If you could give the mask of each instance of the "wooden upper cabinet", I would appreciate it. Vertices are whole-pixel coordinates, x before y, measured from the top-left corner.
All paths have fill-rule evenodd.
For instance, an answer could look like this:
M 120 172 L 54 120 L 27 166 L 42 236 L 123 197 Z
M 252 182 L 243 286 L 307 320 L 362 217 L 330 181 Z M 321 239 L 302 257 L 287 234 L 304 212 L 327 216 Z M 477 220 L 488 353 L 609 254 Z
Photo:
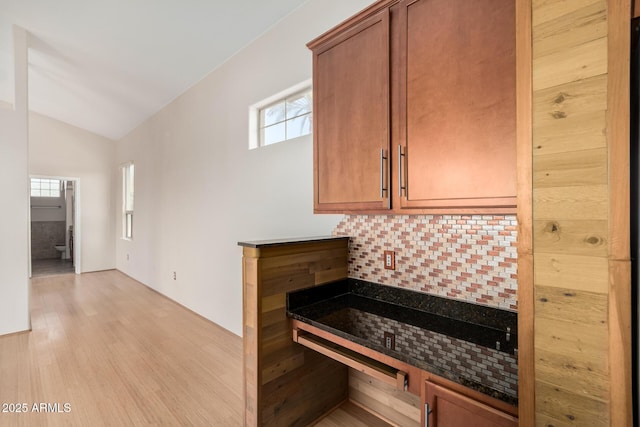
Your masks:
M 314 139 L 314 208 L 316 212 L 388 209 L 390 205 L 389 190 L 389 151 L 390 143 L 389 12 L 387 8 L 319 46 L 310 45 L 313 51 Z
M 516 204 L 516 95 L 515 0 L 380 0 L 354 17 L 309 43 L 314 59 L 314 212 L 348 212 L 397 213 L 514 213 Z
M 401 56 L 399 78 L 400 149 L 402 153 L 399 172 L 401 183 L 400 201 L 402 208 L 515 207 L 516 185 L 516 133 L 515 0 L 406 0 L 400 2 L 399 23 Z

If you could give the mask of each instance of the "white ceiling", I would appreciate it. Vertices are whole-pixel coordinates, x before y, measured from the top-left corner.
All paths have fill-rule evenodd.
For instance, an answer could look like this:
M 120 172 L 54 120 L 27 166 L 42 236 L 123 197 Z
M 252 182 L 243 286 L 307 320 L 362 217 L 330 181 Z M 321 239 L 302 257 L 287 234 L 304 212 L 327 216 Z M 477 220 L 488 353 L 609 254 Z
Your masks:
M 31 110 L 115 140 L 119 139 L 182 93 L 242 48 L 258 37 L 306 0 L 4 0 L 0 0 L 0 101 L 12 102 L 13 74 L 11 24 L 19 25 L 29 31 L 29 101 Z

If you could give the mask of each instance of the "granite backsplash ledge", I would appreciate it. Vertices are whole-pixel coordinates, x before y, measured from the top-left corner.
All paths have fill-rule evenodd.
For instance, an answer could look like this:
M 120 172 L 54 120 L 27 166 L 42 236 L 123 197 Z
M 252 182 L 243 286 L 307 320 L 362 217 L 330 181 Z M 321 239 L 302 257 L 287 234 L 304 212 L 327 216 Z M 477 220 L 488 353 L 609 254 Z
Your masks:
M 403 310 L 408 309 L 414 310 L 420 313 L 428 313 L 445 318 L 477 325 L 503 332 L 510 328 L 515 338 L 517 331 L 517 313 L 509 310 L 495 308 L 423 293 L 411 290 L 354 279 L 346 279 L 287 294 L 287 307 L 294 311 L 300 308 L 314 305 L 319 301 L 325 301 L 348 294 L 363 297 L 375 301 L 380 301 L 390 306 L 396 306 Z
M 393 286 L 502 309 L 517 310 L 517 223 L 515 215 L 346 215 L 333 231 L 333 236 L 349 236 L 349 277 L 366 281 Z M 395 250 L 395 270 L 383 269 L 384 250 Z

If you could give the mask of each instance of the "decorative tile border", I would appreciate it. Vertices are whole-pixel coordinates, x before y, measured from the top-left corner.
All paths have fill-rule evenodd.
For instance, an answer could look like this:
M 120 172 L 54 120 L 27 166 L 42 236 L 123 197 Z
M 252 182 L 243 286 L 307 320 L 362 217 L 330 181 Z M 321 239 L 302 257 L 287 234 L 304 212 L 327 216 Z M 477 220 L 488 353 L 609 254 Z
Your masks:
M 504 309 L 517 310 L 517 221 L 514 215 L 346 215 L 332 233 L 337 236 L 350 236 L 349 253 L 349 277 L 404 288 Z M 383 253 L 386 249 L 395 251 L 395 270 L 384 270 L 383 265 Z

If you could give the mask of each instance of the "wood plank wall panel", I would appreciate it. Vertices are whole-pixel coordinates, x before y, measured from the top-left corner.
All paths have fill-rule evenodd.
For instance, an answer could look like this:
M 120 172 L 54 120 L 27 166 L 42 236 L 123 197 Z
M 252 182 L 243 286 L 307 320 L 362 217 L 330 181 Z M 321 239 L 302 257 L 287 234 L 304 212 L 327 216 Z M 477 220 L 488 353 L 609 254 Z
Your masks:
M 628 154 L 629 28 L 631 6 L 629 0 L 532 0 L 532 71 L 533 233 L 535 312 L 534 340 L 535 356 L 535 424 L 543 426 L 630 426 L 630 348 L 628 295 L 630 279 L 628 274 L 629 248 L 625 243 L 629 234 Z
M 608 312 L 609 269 L 607 248 L 609 211 L 608 162 L 606 131 L 607 91 L 607 0 L 591 1 L 532 0 L 533 72 L 533 196 L 535 316 L 535 401 L 537 425 L 610 426 Z
M 348 392 L 348 374 L 347 367 L 292 341 L 290 322 L 286 315 L 286 293 L 292 291 L 329 282 L 347 277 L 348 239 L 308 243 L 301 243 L 260 248 L 243 248 L 244 315 L 245 426 L 306 426 L 346 399 Z
M 349 368 L 349 399 L 357 404 L 367 408 L 379 415 L 384 419 L 394 424 L 405 427 L 420 426 L 421 416 L 421 401 L 419 396 L 403 391 L 398 390 L 391 386 L 354 369 Z
M 532 52 L 532 0 L 518 0 L 516 4 L 516 106 L 517 174 L 518 262 L 518 303 L 519 317 L 518 321 L 519 347 L 518 372 L 518 408 L 519 426 L 524 427 L 533 426 L 535 421 L 535 388 L 534 323 L 533 236 L 532 181 Z
M 630 20 L 631 0 L 608 0 L 608 108 L 607 112 L 608 132 L 610 195 L 609 241 L 610 255 L 609 270 L 610 274 L 609 289 L 609 343 L 611 394 L 611 425 L 633 425 L 632 377 L 630 373 L 631 359 L 631 286 L 630 236 L 630 188 L 629 184 L 630 150 L 629 138 L 630 132 L 629 107 L 630 95 L 629 57 L 630 45 Z
M 257 258 L 244 256 L 243 261 L 243 298 L 245 307 L 255 307 L 255 310 L 243 310 L 243 367 L 245 406 L 245 425 L 250 426 L 257 425 L 257 411 L 256 407 L 259 397 L 258 376 L 257 372 L 258 362 L 257 358 L 259 338 L 258 333 L 258 314 L 260 310 L 258 290 L 257 284 L 259 279 L 258 262 Z

